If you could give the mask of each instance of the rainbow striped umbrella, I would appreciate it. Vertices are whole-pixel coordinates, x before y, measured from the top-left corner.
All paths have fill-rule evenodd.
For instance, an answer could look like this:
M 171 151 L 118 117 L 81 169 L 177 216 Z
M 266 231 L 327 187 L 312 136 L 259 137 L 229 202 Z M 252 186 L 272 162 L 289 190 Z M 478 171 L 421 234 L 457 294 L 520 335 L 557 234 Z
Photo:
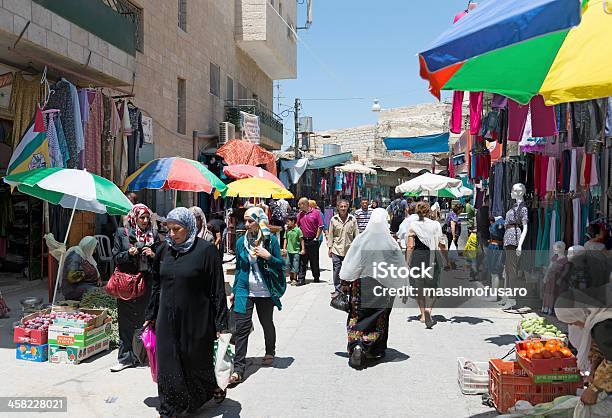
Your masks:
M 199 162 L 181 157 L 167 157 L 153 160 L 147 163 L 127 178 L 122 188 L 123 191 L 135 191 L 143 189 L 162 189 L 212 193 L 216 191 L 223 194 L 228 187 L 220 179 Z
M 545 15 L 537 22 L 530 13 L 514 31 L 498 22 L 497 32 L 488 32 L 490 36 L 506 39 L 481 50 L 475 50 L 480 44 L 477 37 L 465 38 L 477 43 L 472 49 L 463 51 L 455 33 L 463 28 L 472 28 L 475 22 L 484 17 L 496 19 L 493 15 L 489 16 L 489 9 L 497 5 L 506 5 L 512 8 L 524 8 L 524 3 L 540 4 L 553 2 L 549 0 L 501 0 L 486 3 L 457 22 L 453 28 L 442 35 L 452 37 L 457 53 L 441 50 L 434 54 L 436 47 L 443 44 L 443 39 L 436 40 L 433 46 L 419 56 L 421 77 L 429 81 L 431 92 L 439 98 L 440 90 L 482 91 L 504 95 L 522 104 L 527 104 L 534 95 L 542 94 L 547 105 L 604 97 L 612 95 L 612 25 L 612 2 L 604 0 L 583 0 L 581 21 L 577 26 L 571 27 L 576 20 L 567 16 L 561 26 L 548 24 Z M 580 8 L 580 2 L 572 0 L 565 7 Z M 518 39 L 522 29 L 530 35 Z M 539 31 L 531 30 L 539 25 Z M 550 14 L 552 20 L 556 15 Z

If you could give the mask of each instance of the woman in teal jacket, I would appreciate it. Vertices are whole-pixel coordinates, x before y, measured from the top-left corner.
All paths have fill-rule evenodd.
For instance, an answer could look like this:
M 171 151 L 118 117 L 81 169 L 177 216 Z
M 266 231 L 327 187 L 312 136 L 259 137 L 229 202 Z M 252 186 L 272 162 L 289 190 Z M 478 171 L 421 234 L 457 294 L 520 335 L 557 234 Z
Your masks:
M 252 320 L 253 308 L 257 308 L 257 314 L 264 332 L 266 352 L 262 365 L 267 366 L 272 365 L 275 354 L 276 333 L 273 321 L 273 311 L 275 306 L 280 310 L 282 306 L 280 300 L 286 289 L 286 282 L 284 270 L 284 261 L 281 256 L 279 243 L 276 237 L 270 234 L 267 216 L 260 207 L 252 207 L 245 212 L 244 219 L 247 232 L 244 236 L 238 239 L 236 246 L 236 269 L 233 290 L 230 299 L 235 318 L 235 339 L 236 353 L 234 361 L 234 372 L 230 379 L 230 384 L 236 384 L 241 382 L 244 375 L 249 335 L 252 327 Z

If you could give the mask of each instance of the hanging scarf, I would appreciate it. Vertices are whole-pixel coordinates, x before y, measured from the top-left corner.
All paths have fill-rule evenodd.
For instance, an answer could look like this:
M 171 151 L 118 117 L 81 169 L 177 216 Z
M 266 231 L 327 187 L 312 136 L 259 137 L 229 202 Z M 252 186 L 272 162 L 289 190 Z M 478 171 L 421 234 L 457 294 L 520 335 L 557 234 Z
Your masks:
M 261 244 L 262 240 L 270 235 L 270 231 L 268 225 L 268 218 L 264 211 L 259 207 L 253 207 L 248 209 L 245 213 L 245 218 L 249 217 L 257 222 L 259 226 L 259 229 L 257 237 L 253 237 L 253 233 L 247 232 L 245 239 L 245 245 L 250 254 L 253 252 L 254 248 Z
M 177 244 L 171 238 L 169 233 L 166 237 L 166 241 L 170 246 L 171 248 L 179 253 L 184 253 L 190 250 L 195 242 L 197 237 L 197 230 L 195 217 L 191 211 L 184 207 L 178 207 L 169 212 L 166 218 L 166 222 L 173 222 L 178 224 L 187 229 L 188 233 L 187 238 L 183 243 Z
M 136 238 L 137 242 L 143 243 L 147 246 L 151 246 L 154 242 L 154 238 L 152 224 L 152 212 L 146 205 L 142 204 L 135 204 L 132 208 L 127 215 L 127 219 L 129 227 L 131 231 Z M 146 230 L 142 230 L 139 225 L 138 227 L 137 219 L 144 214 L 149 215 L 150 219 L 149 225 Z

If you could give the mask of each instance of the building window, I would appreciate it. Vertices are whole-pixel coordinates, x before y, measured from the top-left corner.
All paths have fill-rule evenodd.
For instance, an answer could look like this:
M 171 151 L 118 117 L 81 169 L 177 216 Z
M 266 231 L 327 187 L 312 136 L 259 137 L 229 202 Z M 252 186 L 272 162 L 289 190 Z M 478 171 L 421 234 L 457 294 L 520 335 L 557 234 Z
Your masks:
M 178 104 L 177 111 L 177 132 L 181 134 L 186 134 L 186 79 L 177 78 L 177 99 Z
M 184 31 L 187 31 L 187 0 L 178 0 L 178 27 Z
M 220 98 L 220 67 L 214 63 L 210 63 L 210 93 Z
M 247 98 L 247 91 L 245 87 L 240 83 L 238 83 L 238 99 L 241 100 L 246 100 Z
M 273 8 L 274 8 L 274 0 L 270 0 L 270 3 Z
M 282 18 L 282 1 L 279 1 L 278 10 L 278 12 L 281 16 Z
M 234 97 L 234 87 L 233 80 L 230 76 L 226 76 L 226 100 L 231 101 L 233 101 Z

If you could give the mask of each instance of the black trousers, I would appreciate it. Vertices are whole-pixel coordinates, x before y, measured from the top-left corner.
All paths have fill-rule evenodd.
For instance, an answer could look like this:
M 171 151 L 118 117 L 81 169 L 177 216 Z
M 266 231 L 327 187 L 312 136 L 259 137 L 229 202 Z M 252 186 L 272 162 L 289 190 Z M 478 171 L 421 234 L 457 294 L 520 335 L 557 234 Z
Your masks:
M 248 345 L 248 340 L 252 325 L 252 321 L 253 307 L 255 306 L 259 320 L 264 332 L 266 355 L 275 355 L 276 333 L 273 318 L 274 303 L 270 297 L 248 297 L 245 314 L 234 312 L 236 324 L 235 345 L 234 371 L 244 377 L 244 373 L 246 366 L 246 357 Z
M 298 282 L 305 282 L 306 273 L 307 271 L 309 261 L 312 273 L 315 282 L 318 282 L 320 278 L 319 255 L 319 250 L 320 244 L 319 240 L 315 239 L 305 239 L 305 250 L 306 254 L 300 257 L 300 268 L 298 276 Z
M 118 317 L 118 323 L 120 342 L 118 352 L 118 363 L 125 364 L 136 365 L 141 363 L 138 354 L 142 352 L 142 347 L 134 347 L 134 343 L 141 345 L 140 336 L 145 318 L 145 311 L 148 305 L 150 292 L 148 290 L 144 295 L 136 299 L 128 301 L 117 299 Z

